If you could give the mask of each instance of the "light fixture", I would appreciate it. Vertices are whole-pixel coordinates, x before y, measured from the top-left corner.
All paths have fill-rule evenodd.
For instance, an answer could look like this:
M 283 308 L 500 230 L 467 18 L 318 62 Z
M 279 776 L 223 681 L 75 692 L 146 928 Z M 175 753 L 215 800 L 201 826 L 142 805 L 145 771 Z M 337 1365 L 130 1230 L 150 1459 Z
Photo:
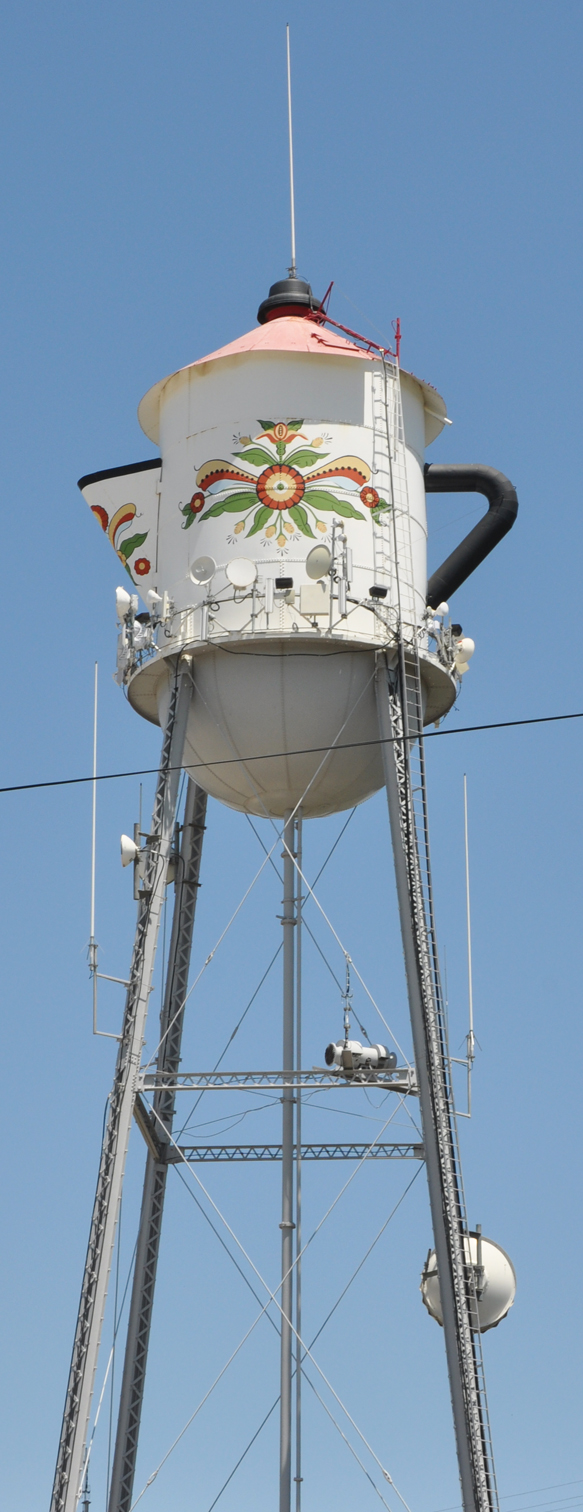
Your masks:
M 326 1065 L 340 1068 L 344 1071 L 350 1071 L 373 1069 L 387 1071 L 395 1071 L 397 1064 L 397 1058 L 395 1053 L 390 1051 L 384 1046 L 379 1044 L 363 1046 L 360 1042 L 350 1040 L 329 1043 L 325 1051 L 325 1057 Z

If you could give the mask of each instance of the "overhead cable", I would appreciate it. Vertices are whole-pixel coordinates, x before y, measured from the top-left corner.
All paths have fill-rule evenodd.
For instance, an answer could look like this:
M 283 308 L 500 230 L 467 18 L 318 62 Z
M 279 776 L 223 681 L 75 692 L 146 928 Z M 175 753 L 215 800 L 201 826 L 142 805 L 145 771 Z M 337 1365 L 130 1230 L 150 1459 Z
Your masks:
M 209 770 L 229 765 L 287 757 L 300 756 L 371 747 L 394 742 L 395 737 L 379 737 L 370 740 L 348 742 L 329 747 L 313 747 L 257 754 L 238 758 L 226 758 L 210 762 L 189 762 L 187 769 L 189 773 L 200 769 Z M 427 731 L 422 735 L 424 740 L 446 737 L 461 734 L 530 726 L 581 719 L 583 710 L 570 713 L 513 720 L 498 721 L 469 726 Z M 94 775 L 0 786 L 0 795 L 18 792 L 85 784 L 97 781 L 116 780 L 158 774 L 158 768 L 138 769 Z

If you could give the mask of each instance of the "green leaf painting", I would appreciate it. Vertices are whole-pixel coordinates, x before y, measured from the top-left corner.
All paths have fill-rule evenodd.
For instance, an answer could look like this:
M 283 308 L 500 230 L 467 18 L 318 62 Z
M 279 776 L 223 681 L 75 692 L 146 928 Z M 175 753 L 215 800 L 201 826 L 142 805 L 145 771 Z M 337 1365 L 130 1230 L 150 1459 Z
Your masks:
M 330 454 L 313 450 L 308 448 L 304 448 L 288 454 L 286 460 L 288 464 L 292 464 L 299 468 L 306 468 L 317 462 L 326 458 Z
M 137 534 L 121 542 L 119 546 L 119 551 L 126 561 L 132 553 L 144 543 L 147 537 L 147 532 L 142 534 Z
M 246 535 L 246 539 L 252 536 L 262 529 L 267 525 L 272 518 L 273 511 L 265 506 L 261 506 L 255 513 L 252 526 Z
M 252 507 L 256 495 L 250 491 L 231 494 L 225 499 L 218 500 L 207 509 L 204 514 L 200 516 L 201 521 L 211 518 L 216 518 L 226 512 L 235 512 L 239 513 Z
M 258 467 L 269 466 L 273 465 L 273 456 L 259 446 L 245 448 L 243 451 L 232 453 L 240 459 L 250 463 L 254 466 Z
M 365 516 L 354 508 L 347 500 L 338 500 L 336 496 L 324 490 L 310 488 L 305 495 L 306 503 L 317 509 L 332 511 L 343 517 L 364 520 Z
M 315 539 L 314 534 L 309 523 L 305 508 L 300 503 L 289 508 L 287 512 L 299 530 L 305 535 Z

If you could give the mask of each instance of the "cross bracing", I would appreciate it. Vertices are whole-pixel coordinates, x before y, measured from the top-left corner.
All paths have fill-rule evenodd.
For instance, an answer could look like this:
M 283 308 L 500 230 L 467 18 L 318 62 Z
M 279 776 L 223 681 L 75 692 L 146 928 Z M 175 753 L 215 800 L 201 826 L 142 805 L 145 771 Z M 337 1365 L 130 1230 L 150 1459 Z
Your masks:
M 327 1160 L 402 1159 L 423 1160 L 423 1147 L 421 1143 L 389 1142 L 372 1145 L 365 1143 L 344 1143 L 327 1142 L 301 1144 L 301 1160 Z M 178 1163 L 184 1159 L 189 1163 L 199 1163 L 267 1161 L 279 1161 L 282 1157 L 282 1144 L 217 1145 L 200 1145 L 196 1144 L 170 1150 L 167 1156 L 167 1163 Z

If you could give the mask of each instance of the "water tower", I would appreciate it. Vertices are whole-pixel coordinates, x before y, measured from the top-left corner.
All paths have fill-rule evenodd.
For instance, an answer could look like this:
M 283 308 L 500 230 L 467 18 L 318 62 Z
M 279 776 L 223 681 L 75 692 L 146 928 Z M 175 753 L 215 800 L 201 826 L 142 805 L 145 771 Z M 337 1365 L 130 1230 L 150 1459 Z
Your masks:
M 119 558 L 117 677 L 135 711 L 164 731 L 156 798 L 148 837 L 125 841 L 125 859 L 135 861 L 138 916 L 124 1019 L 103 1144 L 50 1512 L 75 1512 L 83 1483 L 90 1409 L 131 1121 L 136 1116 L 148 1149 L 108 1512 L 130 1512 L 167 1171 L 176 1151 L 173 1122 L 207 793 L 241 812 L 271 818 L 284 840 L 282 1065 L 267 1082 L 282 1094 L 282 1206 L 280 1512 L 290 1512 L 292 1468 L 292 1357 L 294 1333 L 294 1164 L 301 1156 L 297 1122 L 303 1088 L 335 1077 L 405 1091 L 419 1099 L 434 1242 L 424 1275 L 423 1298 L 444 1331 L 464 1512 L 495 1512 L 497 1498 L 480 1343 L 489 1257 L 504 1253 L 470 1236 L 465 1212 L 434 924 L 422 731 L 448 714 L 474 648 L 451 618 L 447 601 L 511 527 L 518 511 L 515 490 L 504 476 L 490 467 L 426 464 L 425 451 L 447 423 L 445 404 L 433 387 L 400 369 L 399 356 L 338 328 L 304 281 L 293 275 L 272 286 L 251 332 L 157 383 L 140 402 L 139 419 L 160 458 L 87 475 L 78 485 Z M 348 1036 L 329 1047 L 325 1071 L 306 1073 L 296 1059 L 294 964 L 301 822 L 359 804 L 386 787 L 414 1049 L 414 1072 L 398 1065 L 389 1046 L 357 1043 Z M 489 501 L 485 515 L 428 582 L 426 564 L 426 494 L 477 491 Z M 171 864 L 178 879 L 156 1069 L 144 1077 L 140 1062 L 161 910 Z M 499 1257 L 491 1286 L 497 1322 L 513 1299 L 510 1261 L 501 1281 Z M 178 857 L 174 831 L 181 768 L 190 774 Z M 202 1070 L 195 1085 L 211 1084 Z

